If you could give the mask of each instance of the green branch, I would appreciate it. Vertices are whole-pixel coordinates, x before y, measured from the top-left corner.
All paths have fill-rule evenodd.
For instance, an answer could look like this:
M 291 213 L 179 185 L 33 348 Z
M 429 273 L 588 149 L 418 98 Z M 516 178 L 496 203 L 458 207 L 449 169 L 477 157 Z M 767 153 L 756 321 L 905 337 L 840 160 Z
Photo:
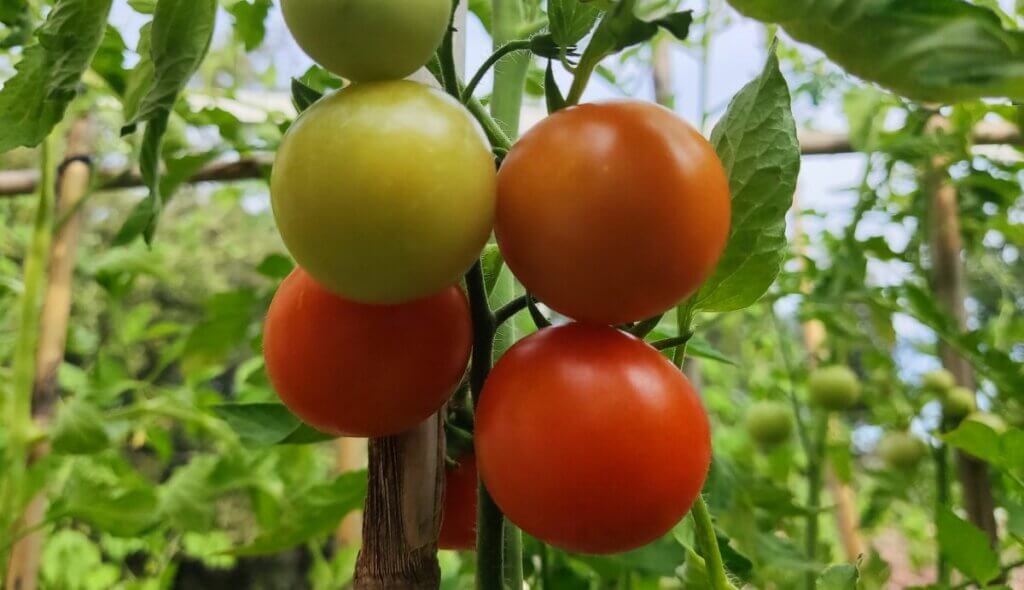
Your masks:
M 487 72 L 500 60 L 507 55 L 519 51 L 529 50 L 532 41 L 524 39 L 511 41 L 502 46 L 492 53 L 477 71 L 473 77 L 468 83 L 462 92 L 461 97 L 462 102 L 467 103 L 472 97 L 477 87 Z

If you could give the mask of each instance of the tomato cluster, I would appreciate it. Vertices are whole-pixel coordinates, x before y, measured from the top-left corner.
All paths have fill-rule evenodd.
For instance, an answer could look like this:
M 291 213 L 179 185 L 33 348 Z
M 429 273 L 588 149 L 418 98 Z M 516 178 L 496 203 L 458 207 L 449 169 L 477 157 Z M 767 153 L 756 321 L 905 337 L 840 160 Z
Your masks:
M 497 362 L 480 395 L 474 427 L 475 451 L 450 472 L 441 547 L 469 549 L 475 539 L 477 474 L 508 519 L 542 541 L 573 551 L 603 553 L 631 550 L 664 535 L 687 513 L 703 486 L 711 460 L 709 422 L 698 395 L 677 367 L 648 343 L 614 327 L 659 315 L 691 295 L 714 269 L 728 238 L 731 207 L 727 177 L 712 147 L 697 131 L 663 107 L 632 100 L 569 107 L 543 120 L 511 149 L 498 172 L 481 126 L 455 98 L 421 84 L 399 80 L 427 62 L 443 36 L 451 6 L 447 0 L 283 0 L 283 14 L 296 39 L 312 58 L 353 83 L 315 103 L 296 120 L 280 146 L 271 180 L 273 210 L 284 242 L 300 267 L 280 286 L 267 318 L 264 341 L 267 372 L 282 401 L 303 420 L 324 431 L 349 436 L 381 437 L 409 429 L 441 408 L 464 377 L 473 343 L 470 306 L 459 282 L 493 232 L 509 268 L 536 299 L 574 322 L 543 329 L 516 344 Z

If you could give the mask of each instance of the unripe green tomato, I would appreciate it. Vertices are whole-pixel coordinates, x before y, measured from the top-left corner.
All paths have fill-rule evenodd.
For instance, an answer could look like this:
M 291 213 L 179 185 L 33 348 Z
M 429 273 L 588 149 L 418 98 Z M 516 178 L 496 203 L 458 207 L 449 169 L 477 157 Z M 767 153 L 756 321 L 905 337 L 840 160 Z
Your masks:
M 955 419 L 962 418 L 970 414 L 976 410 L 975 393 L 963 387 L 954 387 L 946 391 L 942 399 L 943 412 L 946 417 Z
M 355 84 L 317 102 L 295 121 L 279 147 L 271 181 L 272 206 L 279 230 L 289 250 L 298 262 L 317 282 L 338 295 L 360 303 L 397 304 L 428 296 L 457 283 L 480 253 L 492 230 L 496 195 L 496 172 L 492 153 L 480 126 L 457 101 L 437 90 L 407 80 Z
M 956 386 L 956 381 L 954 376 L 948 371 L 944 369 L 939 369 L 928 373 L 923 376 L 922 384 L 922 388 L 937 395 L 941 395 L 948 391 Z
M 1008 427 L 1005 421 L 997 415 L 988 412 L 976 411 L 968 416 L 965 420 L 979 423 L 988 427 L 998 434 L 1001 434 L 1007 431 Z
M 832 411 L 842 411 L 850 408 L 856 403 L 860 396 L 861 386 L 857 377 L 847 366 L 836 365 L 814 370 L 808 379 L 808 387 L 811 404 Z
M 325 68 L 342 77 L 354 81 L 379 81 L 405 78 L 426 64 L 439 46 L 448 25 L 451 8 L 451 0 L 282 0 L 281 4 L 286 23 L 296 41 L 309 56 Z
M 786 404 L 772 401 L 761 401 L 752 405 L 746 414 L 745 427 L 750 437 L 757 443 L 763 447 L 772 447 L 787 441 L 792 434 L 794 426 L 791 410 Z
M 913 470 L 926 455 L 927 449 L 925 443 L 918 438 L 906 432 L 893 432 L 885 435 L 878 445 L 878 452 L 885 463 L 891 469 L 904 472 Z

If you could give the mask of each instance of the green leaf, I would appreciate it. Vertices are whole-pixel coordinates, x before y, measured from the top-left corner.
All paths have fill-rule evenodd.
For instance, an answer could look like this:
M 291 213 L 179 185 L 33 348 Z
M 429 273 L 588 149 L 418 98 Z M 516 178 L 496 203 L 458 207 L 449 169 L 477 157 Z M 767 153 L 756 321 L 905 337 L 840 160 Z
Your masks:
M 238 0 L 227 9 L 232 16 L 235 24 L 234 29 L 235 33 L 243 43 L 246 51 L 251 51 L 258 47 L 264 40 L 266 32 L 265 22 L 271 6 L 271 0 Z
M 275 280 L 282 280 L 288 276 L 293 270 L 295 266 L 293 261 L 287 256 L 276 252 L 265 257 L 256 268 L 257 272 L 266 277 Z
M 292 100 L 297 112 L 302 113 L 316 102 L 322 98 L 323 94 L 307 85 L 297 78 L 293 78 L 291 84 Z
M 984 584 L 994 579 L 1001 572 L 998 554 L 990 548 L 987 536 L 975 526 L 957 516 L 947 508 L 942 508 L 937 515 L 937 539 L 942 553 L 950 562 L 955 567 L 971 579 Z
M 274 403 L 257 403 L 255 404 L 231 404 L 217 405 L 212 408 L 220 417 L 226 421 L 239 436 L 243 444 L 255 446 L 270 446 L 280 444 L 309 444 L 319 442 L 333 438 L 305 425 L 283 405 Z
M 732 194 L 732 227 L 727 247 L 714 273 L 695 296 L 696 309 L 722 312 L 742 309 L 753 304 L 763 296 L 779 274 L 787 253 L 786 216 L 792 204 L 800 167 L 800 153 L 789 90 L 780 71 L 776 54 L 773 50 L 761 75 L 742 89 L 733 100 L 724 116 L 712 133 L 711 141 L 719 155 L 727 172 Z
M 303 543 L 307 541 L 325 536 L 335 529 L 343 518 L 349 513 L 361 507 L 365 499 L 367 487 L 367 475 L 365 471 L 345 473 L 331 483 L 319 485 L 307 490 L 300 490 L 291 498 L 292 504 L 288 509 L 288 516 L 280 521 L 277 526 L 263 532 L 250 544 L 232 551 L 234 555 L 241 556 L 266 555 L 276 553 Z
M 977 458 L 996 466 L 1001 465 L 1003 458 L 1001 450 L 1000 435 L 987 426 L 976 421 L 970 420 L 965 420 L 954 430 L 940 437 L 949 444 Z
M 104 420 L 101 414 L 94 406 L 76 397 L 60 407 L 51 435 L 52 450 L 58 454 L 77 455 L 92 454 L 106 449 L 110 442 L 109 437 L 104 427 Z
M 147 243 L 151 243 L 155 234 L 157 221 L 165 203 L 165 195 L 161 189 L 160 176 L 160 150 L 163 137 L 166 131 L 170 112 L 165 112 L 157 115 L 146 125 L 140 157 L 140 169 L 144 183 L 149 189 L 149 195 L 131 210 L 129 216 L 116 235 L 113 244 L 118 247 L 131 243 L 141 234 Z
M 74 493 L 62 496 L 50 506 L 50 516 L 75 518 L 114 536 L 125 537 L 135 537 L 153 526 L 157 518 L 158 499 L 155 490 L 150 486 L 138 484 L 121 487 L 111 487 L 90 482 L 76 488 Z
M 158 0 L 152 22 L 149 57 L 153 65 L 153 75 L 136 111 L 126 124 L 129 129 L 136 123 L 153 119 L 172 111 L 178 96 L 200 65 L 209 47 L 214 30 L 217 7 L 217 0 Z
M 904 0 L 900 1 L 846 0 L 823 4 L 815 0 L 729 0 L 739 12 L 761 21 L 777 23 L 792 37 L 821 49 L 827 56 L 853 74 L 881 85 L 909 98 L 925 102 L 953 102 L 984 97 L 1006 97 L 1016 100 L 1024 99 L 1024 33 L 1005 29 L 997 15 L 990 10 L 961 0 Z
M 829 566 L 816 580 L 815 588 L 819 590 L 857 590 L 859 575 L 857 568 L 855 566 L 847 564 Z
M 565 107 L 566 101 L 559 88 L 556 80 L 554 74 L 552 61 L 548 60 L 544 81 L 544 94 L 546 101 L 547 110 L 549 114 L 556 112 Z
M 584 38 L 593 27 L 600 13 L 600 9 L 594 1 L 585 3 L 578 0 L 548 0 L 548 12 L 549 28 L 554 39 L 561 47 L 568 47 L 574 45 Z
M 42 142 L 64 115 L 66 108 L 77 94 L 81 77 L 91 62 L 103 37 L 112 0 L 59 0 L 48 14 L 46 21 L 37 34 L 38 43 L 27 47 L 22 58 L 15 67 L 16 74 L 6 82 L 0 92 L 0 154 L 18 146 L 35 146 Z

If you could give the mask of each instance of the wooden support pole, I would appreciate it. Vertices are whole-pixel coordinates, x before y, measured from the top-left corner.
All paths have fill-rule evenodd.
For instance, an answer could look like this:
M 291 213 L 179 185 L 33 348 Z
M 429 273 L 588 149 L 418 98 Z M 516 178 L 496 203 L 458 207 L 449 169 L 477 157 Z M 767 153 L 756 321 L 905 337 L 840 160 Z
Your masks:
M 367 442 L 363 439 L 342 437 L 335 442 L 337 455 L 336 460 L 338 473 L 343 473 L 360 469 L 366 466 L 367 456 Z M 338 547 L 344 547 L 358 546 L 361 539 L 363 518 L 361 512 L 353 512 L 344 518 L 336 532 L 335 537 Z
M 964 275 L 963 244 L 958 206 L 958 194 L 948 175 L 949 158 L 937 155 L 928 164 L 922 179 L 922 190 L 928 202 L 928 221 L 932 286 L 939 303 L 954 319 L 959 330 L 967 329 L 966 290 Z M 987 465 L 983 462 L 963 452 L 957 452 L 959 478 L 963 492 L 964 507 L 971 522 L 985 533 L 994 547 L 998 545 L 998 533 L 994 513 L 995 505 Z M 958 384 L 974 393 L 976 385 L 974 373 L 969 361 L 944 344 L 939 344 L 939 351 L 944 367 L 954 375 Z M 929 123 L 929 132 L 940 132 L 949 124 L 942 117 L 935 117 Z
M 272 154 L 260 154 L 231 161 L 215 162 L 206 166 L 188 180 L 189 185 L 208 182 L 233 182 L 266 178 L 273 161 Z M 847 135 L 843 133 L 801 130 L 799 134 L 802 154 L 806 156 L 843 154 L 855 152 Z M 975 145 L 1016 145 L 1022 143 L 1022 136 L 1017 127 L 1008 123 L 984 121 L 975 130 L 973 141 Z M 32 194 L 37 188 L 39 176 L 37 170 L 0 171 L 0 198 Z M 111 190 L 141 187 L 143 183 L 138 170 L 100 168 L 96 173 L 99 179 L 98 190 Z
M 93 140 L 92 121 L 87 117 L 75 122 L 69 132 L 64 166 L 58 179 L 57 198 L 57 218 L 62 219 L 67 215 L 71 215 L 56 234 L 51 246 L 48 268 L 48 281 L 41 313 L 32 405 L 33 418 L 39 428 L 45 430 L 52 419 L 58 397 L 57 374 L 64 357 L 68 324 L 71 310 L 76 251 L 81 228 L 81 210 L 76 211 L 80 201 L 88 192 L 91 171 L 90 166 L 84 159 L 91 155 Z M 6 578 L 6 589 L 11 590 L 35 590 L 38 585 L 38 573 L 45 531 L 39 529 L 25 536 L 14 546 Z M 44 520 L 47 504 L 46 491 L 36 495 L 30 502 L 20 521 L 19 530 L 32 530 Z M 29 462 L 37 461 L 49 452 L 48 445 L 40 445 L 32 449 Z

